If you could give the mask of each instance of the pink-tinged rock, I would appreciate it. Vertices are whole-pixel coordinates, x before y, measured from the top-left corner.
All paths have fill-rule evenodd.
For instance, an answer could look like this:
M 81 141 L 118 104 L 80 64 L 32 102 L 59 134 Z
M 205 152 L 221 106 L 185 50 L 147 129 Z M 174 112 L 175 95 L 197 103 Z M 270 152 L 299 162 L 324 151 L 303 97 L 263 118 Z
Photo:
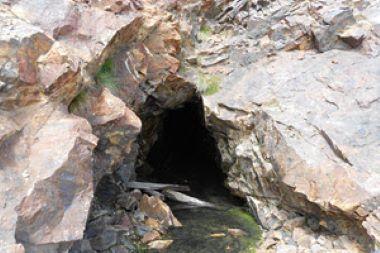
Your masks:
M 229 170 L 228 185 L 241 196 L 255 196 L 268 199 L 269 203 L 280 201 L 287 207 L 305 212 L 337 219 L 343 214 L 346 221 L 339 225 L 339 229 L 354 236 L 362 235 L 368 239 L 361 224 L 355 228 L 355 224 L 359 224 L 380 205 L 376 200 L 380 195 L 380 159 L 378 150 L 379 142 L 379 96 L 380 88 L 379 57 L 370 58 L 359 53 L 333 50 L 322 54 L 307 54 L 301 62 L 295 53 L 282 53 L 269 60 L 263 60 L 247 68 L 245 74 L 237 73 L 227 80 L 219 92 L 205 100 L 211 126 L 215 127 L 224 163 Z M 217 133 L 223 129 L 222 125 L 230 130 L 224 131 L 228 138 Z
M 50 100 L 56 100 L 68 104 L 78 92 L 82 85 L 89 85 L 92 78 L 104 60 L 109 57 L 112 53 L 135 36 L 142 22 L 142 17 L 138 14 L 130 13 L 121 15 L 117 15 L 92 6 L 84 2 L 76 2 L 67 0 L 59 1 L 21 0 L 10 4 L 10 8 L 1 6 L 3 10 L 0 26 L 6 32 L 0 37 L 0 41 L 11 41 L 14 45 L 8 43 L 1 47 L 5 48 L 4 58 L 7 60 L 13 53 L 16 59 L 5 65 L 8 77 L 15 77 L 12 79 L 2 78 L 0 73 L 0 80 L 10 86 L 17 80 L 34 85 L 15 87 L 10 95 L 5 96 L 4 100 L 9 100 L 14 97 L 14 101 L 3 101 L 6 106 L 20 106 L 41 100 L 44 94 L 50 97 Z M 0 65 L 2 65 L 1 54 L 0 57 Z M 23 43 L 14 43 L 18 40 Z
M 71 242 L 82 238 L 93 193 L 92 178 L 92 151 L 96 145 L 97 139 L 91 132 L 91 127 L 87 121 L 76 116 L 68 114 L 63 106 L 54 106 L 50 104 L 43 104 L 29 112 L 27 120 L 22 114 L 12 116 L 16 121 L 23 125 L 18 126 L 21 130 L 7 136 L 0 145 L 0 182 L 2 186 L 0 190 L 0 242 L 1 247 L 9 247 L 17 242 L 23 244 L 27 252 L 41 252 L 42 247 L 57 248 L 61 245 L 69 245 Z
M 125 115 L 126 109 L 125 103 L 117 97 L 113 96 L 111 92 L 106 88 L 104 88 L 99 96 L 96 100 L 92 102 L 92 116 L 90 121 L 92 125 L 103 125 L 111 121 L 122 118 Z
M 155 249 L 161 251 L 167 249 L 173 242 L 173 240 L 154 240 L 156 241 L 151 241 L 148 245 L 149 249 Z
M 39 56 L 47 52 L 50 48 L 53 42 L 50 38 L 43 33 L 43 30 L 24 21 L 15 16 L 7 7 L 0 5 L 0 28 L 1 32 L 0 37 L 0 80 L 4 85 L 0 97 L 0 107 L 7 109 L 27 105 L 42 99 L 38 86 L 36 85 L 38 73 L 36 62 Z
M 100 90 L 92 90 L 84 91 L 83 98 L 73 109 L 73 113 L 89 120 L 94 129 L 94 134 L 98 136 L 101 140 L 95 155 L 94 181 L 98 182 L 106 172 L 111 173 L 123 163 L 126 166 L 120 167 L 119 172 L 121 177 L 127 179 L 126 175 L 131 166 L 133 167 L 134 161 L 137 155 L 137 146 L 136 139 L 141 130 L 142 124 L 140 120 L 136 114 L 126 106 L 122 100 L 115 96 L 105 87 Z
M 139 210 L 144 213 L 145 213 L 145 215 L 151 218 L 157 219 L 161 224 L 168 227 L 171 226 L 178 227 L 182 226 L 181 224 L 173 214 L 169 206 L 163 202 L 160 198 L 155 196 L 151 196 L 151 197 L 145 194 L 144 194 L 139 204 Z

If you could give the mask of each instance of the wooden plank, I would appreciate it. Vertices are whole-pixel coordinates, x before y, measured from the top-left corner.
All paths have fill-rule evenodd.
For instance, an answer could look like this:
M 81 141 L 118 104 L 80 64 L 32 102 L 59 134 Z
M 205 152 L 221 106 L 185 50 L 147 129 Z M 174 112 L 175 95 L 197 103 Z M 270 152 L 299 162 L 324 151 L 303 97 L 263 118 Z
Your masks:
M 125 183 L 127 184 L 124 185 L 129 188 L 132 188 L 144 190 L 161 190 L 170 189 L 178 191 L 190 191 L 190 190 L 189 186 L 184 185 L 170 184 L 155 183 L 145 182 L 138 182 L 133 181 Z
M 171 190 L 164 190 L 163 193 L 167 198 L 172 200 L 190 205 L 200 207 L 205 207 L 216 208 L 217 206 L 209 202 L 204 201 L 197 198 L 186 195 L 182 193 Z

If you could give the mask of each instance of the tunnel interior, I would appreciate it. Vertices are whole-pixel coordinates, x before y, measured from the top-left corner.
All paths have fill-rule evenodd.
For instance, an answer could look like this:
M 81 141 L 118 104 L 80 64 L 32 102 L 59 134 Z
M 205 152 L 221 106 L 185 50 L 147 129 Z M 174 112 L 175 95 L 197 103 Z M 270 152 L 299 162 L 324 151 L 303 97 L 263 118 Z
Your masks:
M 204 113 L 202 98 L 195 97 L 190 101 L 185 103 L 179 108 L 165 111 L 161 117 L 161 123 L 158 132 L 158 137 L 156 141 L 150 149 L 146 158 L 146 163 L 151 170 L 151 173 L 141 173 L 137 170 L 138 176 L 145 181 L 161 183 L 170 183 L 189 185 L 191 190 L 191 195 L 207 200 L 212 200 L 213 197 L 234 199 L 225 187 L 224 183 L 226 176 L 222 171 L 220 164 L 220 154 L 218 150 L 214 139 L 206 127 Z

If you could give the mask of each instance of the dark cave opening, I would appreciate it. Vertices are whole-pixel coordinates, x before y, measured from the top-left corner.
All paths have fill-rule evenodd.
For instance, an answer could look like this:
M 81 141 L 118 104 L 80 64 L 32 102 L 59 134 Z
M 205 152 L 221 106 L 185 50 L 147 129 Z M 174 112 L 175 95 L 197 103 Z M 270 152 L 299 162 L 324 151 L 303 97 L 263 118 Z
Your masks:
M 136 171 L 141 180 L 160 183 L 170 183 L 181 184 L 190 186 L 191 191 L 191 195 L 197 197 L 210 201 L 214 200 L 214 197 L 228 199 L 228 202 L 237 201 L 241 204 L 240 200 L 235 199 L 224 185 L 226 176 L 222 171 L 220 164 L 220 155 L 214 139 L 206 126 L 202 99 L 199 97 L 194 97 L 193 99 L 185 103 L 180 107 L 176 109 L 166 110 L 161 117 L 160 124 L 158 128 L 158 138 L 148 152 L 145 162 L 151 170 L 149 174 L 139 173 L 139 169 Z

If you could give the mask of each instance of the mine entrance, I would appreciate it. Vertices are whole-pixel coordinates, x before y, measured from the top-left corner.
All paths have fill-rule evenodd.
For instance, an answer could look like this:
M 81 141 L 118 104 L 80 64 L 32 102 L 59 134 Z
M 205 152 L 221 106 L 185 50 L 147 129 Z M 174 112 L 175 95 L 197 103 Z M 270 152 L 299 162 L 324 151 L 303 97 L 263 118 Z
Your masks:
M 157 182 L 181 184 L 190 186 L 191 192 L 200 197 L 206 197 L 210 195 L 222 195 L 229 196 L 227 189 L 223 185 L 225 176 L 220 168 L 220 156 L 218 152 L 213 138 L 206 128 L 205 123 L 202 102 L 198 97 L 186 103 L 180 108 L 166 111 L 162 116 L 162 120 L 158 129 L 158 138 L 148 154 L 146 161 L 152 169 L 152 173 L 148 174 L 148 179 Z
M 172 209 L 174 214 L 183 225 L 183 228 L 174 228 L 169 231 L 167 238 L 175 242 L 168 248 L 168 252 L 219 252 L 244 252 L 253 248 L 259 236 L 259 229 L 251 216 L 246 212 L 244 200 L 233 196 L 224 185 L 226 177 L 221 168 L 220 161 L 220 155 L 214 139 L 206 127 L 204 113 L 203 104 L 200 98 L 195 98 L 176 109 L 168 110 L 162 114 L 157 127 L 157 139 L 148 152 L 143 166 L 137 170 L 139 180 L 147 182 L 164 183 L 186 185 L 190 187 L 190 191 L 184 194 L 215 204 L 216 208 L 194 207 L 168 199 L 164 199 Z M 243 230 L 243 235 L 238 238 L 228 233 L 232 229 Z

